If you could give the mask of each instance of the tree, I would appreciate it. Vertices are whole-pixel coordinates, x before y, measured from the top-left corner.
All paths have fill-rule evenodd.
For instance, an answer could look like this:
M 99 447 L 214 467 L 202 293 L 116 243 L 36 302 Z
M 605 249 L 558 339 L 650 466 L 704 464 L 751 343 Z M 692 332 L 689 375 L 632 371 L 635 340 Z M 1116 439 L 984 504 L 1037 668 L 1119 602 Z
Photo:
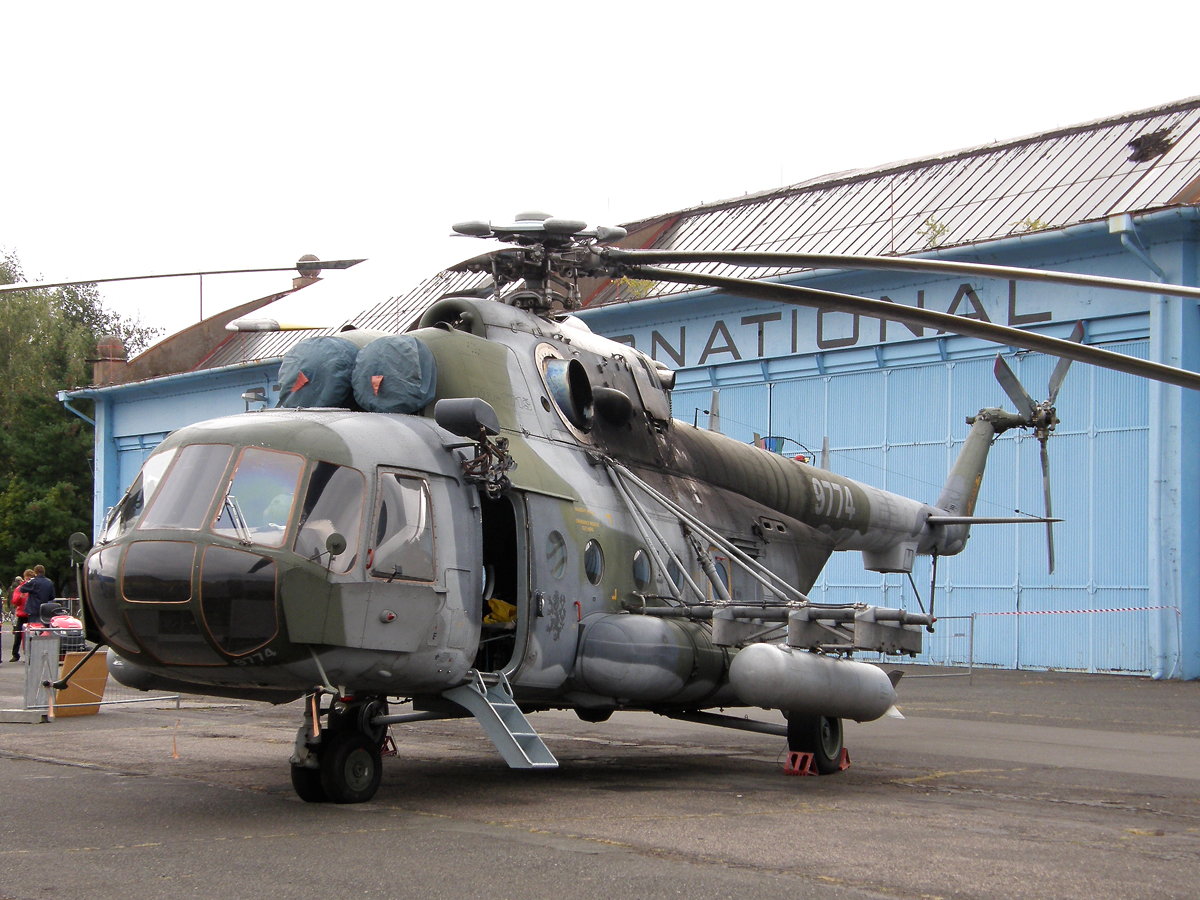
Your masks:
M 80 285 L 66 288 L 25 290 L 0 295 L 0 581 L 6 586 L 13 576 L 39 562 L 46 566 L 47 574 L 61 586 L 71 575 L 67 538 L 74 531 L 91 534 L 93 430 L 86 422 L 63 408 L 56 398 L 57 391 L 85 384 L 90 380 L 89 359 L 95 357 L 97 338 L 104 334 L 120 335 L 132 353 L 148 345 L 158 331 L 103 308 L 95 285 Z M 15 253 L 0 250 L 0 284 L 14 284 L 26 280 Z

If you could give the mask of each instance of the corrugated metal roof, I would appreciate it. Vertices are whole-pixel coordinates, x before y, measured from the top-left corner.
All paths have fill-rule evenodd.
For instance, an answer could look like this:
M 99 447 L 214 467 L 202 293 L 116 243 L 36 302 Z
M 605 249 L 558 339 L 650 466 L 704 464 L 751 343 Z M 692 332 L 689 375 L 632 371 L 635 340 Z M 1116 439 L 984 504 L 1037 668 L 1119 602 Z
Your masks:
M 1200 96 L 1166 106 L 943 155 L 818 178 L 797 185 L 629 224 L 628 247 L 686 250 L 744 250 L 823 253 L 905 255 L 1103 219 L 1115 213 L 1139 212 L 1200 201 Z M 679 285 L 611 285 L 591 295 L 588 306 L 686 291 Z M 687 268 L 719 274 L 739 274 L 737 266 L 712 265 Z M 775 276 L 795 269 L 758 270 L 757 277 Z
M 335 329 L 308 329 L 301 331 L 261 332 L 233 333 L 223 342 L 200 364 L 193 371 L 219 368 L 229 365 L 271 359 L 280 357 L 294 344 L 308 337 L 332 333 Z
M 1200 200 L 1200 96 L 1169 105 L 933 157 L 819 177 L 796 185 L 627 224 L 630 235 L 624 247 L 688 250 L 747 250 L 792 252 L 905 255 L 1071 225 L 1123 212 L 1141 212 Z M 482 274 L 439 272 L 402 296 L 392 297 L 357 315 L 351 322 L 355 327 L 404 332 L 439 296 L 473 289 L 488 279 Z M 208 368 L 279 357 L 304 337 L 335 332 L 330 330 L 234 334 L 197 368 Z M 588 306 L 682 292 L 685 286 L 608 284 L 590 295 Z M 741 274 L 737 266 L 691 265 L 692 270 L 723 274 Z M 796 269 L 758 269 L 757 277 L 777 275 Z
M 407 330 L 434 301 L 447 294 L 471 290 L 487 280 L 488 276 L 475 273 L 440 272 L 422 282 L 407 294 L 389 298 L 358 314 L 350 322 L 355 328 L 376 330 L 397 333 Z M 305 338 L 336 333 L 338 328 L 294 331 L 234 333 L 196 369 L 217 368 L 231 364 L 280 358 L 294 345 Z

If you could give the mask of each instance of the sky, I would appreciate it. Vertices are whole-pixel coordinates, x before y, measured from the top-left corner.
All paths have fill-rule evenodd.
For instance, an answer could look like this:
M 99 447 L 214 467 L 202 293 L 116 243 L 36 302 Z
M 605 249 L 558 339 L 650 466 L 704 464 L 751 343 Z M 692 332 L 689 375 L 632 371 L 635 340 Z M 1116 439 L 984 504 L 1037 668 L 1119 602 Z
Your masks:
M 490 249 L 483 241 L 450 236 L 450 225 L 468 219 L 504 221 L 530 208 L 595 224 L 617 224 L 837 172 L 979 145 L 1200 95 L 1200 72 L 1174 36 L 1197 33 L 1200 3 L 1160 2 L 1141 9 L 1067 3 L 773 3 L 559 2 L 410 4 L 390 3 L 21 3 L 0 0 L 0 249 L 17 253 L 28 280 L 60 280 L 291 264 L 303 254 L 370 261 L 263 311 L 287 322 L 330 327 L 447 266 Z M 198 278 L 101 285 L 105 306 L 172 334 L 200 318 Z M 289 287 L 288 273 L 204 278 L 205 315 Z

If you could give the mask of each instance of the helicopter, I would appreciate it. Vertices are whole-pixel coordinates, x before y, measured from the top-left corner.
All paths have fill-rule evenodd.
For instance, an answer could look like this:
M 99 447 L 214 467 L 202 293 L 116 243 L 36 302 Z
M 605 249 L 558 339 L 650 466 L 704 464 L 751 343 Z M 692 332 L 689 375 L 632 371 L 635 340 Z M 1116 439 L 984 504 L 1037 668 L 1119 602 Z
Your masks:
M 588 722 L 602 722 L 618 710 L 646 710 L 684 720 L 785 736 L 797 762 L 824 776 L 847 767 L 842 720 L 871 721 L 895 712 L 897 675 L 852 657 L 859 652 L 914 657 L 936 621 L 931 581 L 928 609 L 918 613 L 860 603 L 820 604 L 808 595 L 833 551 L 857 551 L 868 571 L 909 575 L 918 555 L 953 556 L 966 546 L 973 524 L 1045 524 L 1053 569 L 1048 441 L 1058 423 L 1054 402 L 1073 359 L 1200 390 L 1200 375 L 1084 345 L 1080 328 L 1069 341 L 962 317 L 780 283 L 663 267 L 715 261 L 752 266 L 882 267 L 997 275 L 1200 298 L 1196 289 L 1006 267 L 912 259 L 622 250 L 611 246 L 625 230 L 529 213 L 508 224 L 461 222 L 454 231 L 507 244 L 456 267 L 478 276 L 477 287 L 441 297 L 402 335 L 354 329 L 301 342 L 282 365 L 280 406 L 184 426 L 160 444 L 103 524 L 94 547 L 78 542 L 89 641 L 108 646 L 111 675 L 126 686 L 284 703 L 306 698 L 290 761 L 292 787 L 305 802 L 365 803 L 378 792 L 390 726 L 473 715 L 511 768 L 552 769 L 558 763 L 525 716 L 538 710 L 569 709 Z M 715 287 L 737 296 L 840 309 L 969 334 L 1059 356 L 1045 400 L 1037 403 L 997 356 L 996 375 L 1018 411 L 986 407 L 968 419 L 971 432 L 932 503 L 890 492 L 672 418 L 673 371 L 631 346 L 596 335 L 577 316 L 581 280 L 623 277 Z M 974 514 L 990 447 L 998 434 L 1028 428 L 1041 443 L 1046 516 L 984 517 Z M 786 726 L 713 711 L 738 707 L 782 710 Z M 396 697 L 411 701 L 412 712 L 391 713 Z

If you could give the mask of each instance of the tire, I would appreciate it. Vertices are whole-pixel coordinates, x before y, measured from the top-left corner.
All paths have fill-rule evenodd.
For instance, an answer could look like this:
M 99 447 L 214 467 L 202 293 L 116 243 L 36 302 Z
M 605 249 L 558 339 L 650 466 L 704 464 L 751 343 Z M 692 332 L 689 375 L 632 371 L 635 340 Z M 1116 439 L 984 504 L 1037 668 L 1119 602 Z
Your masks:
M 576 707 L 575 711 L 579 719 L 585 722 L 592 723 L 601 723 L 606 721 L 612 717 L 613 709 L 595 709 Z
M 818 716 L 799 716 L 794 714 L 788 717 L 788 746 L 791 751 L 813 754 L 815 765 L 819 774 L 826 775 L 838 772 L 843 748 L 843 730 L 841 718 Z
M 328 797 L 321 782 L 321 769 L 312 769 L 301 766 L 291 765 L 291 779 L 294 790 L 300 799 L 307 803 L 320 803 L 327 802 Z
M 388 705 L 385 699 L 373 699 L 362 703 L 358 708 L 358 714 L 357 721 L 359 730 L 366 735 L 378 745 L 382 746 L 388 732 L 388 726 L 374 726 L 371 721 L 377 716 L 388 714 Z
M 354 730 L 334 732 L 327 737 L 321 750 L 320 769 L 321 784 L 328 799 L 336 803 L 359 803 L 368 801 L 375 795 L 381 782 L 382 762 L 380 746 L 361 732 Z

